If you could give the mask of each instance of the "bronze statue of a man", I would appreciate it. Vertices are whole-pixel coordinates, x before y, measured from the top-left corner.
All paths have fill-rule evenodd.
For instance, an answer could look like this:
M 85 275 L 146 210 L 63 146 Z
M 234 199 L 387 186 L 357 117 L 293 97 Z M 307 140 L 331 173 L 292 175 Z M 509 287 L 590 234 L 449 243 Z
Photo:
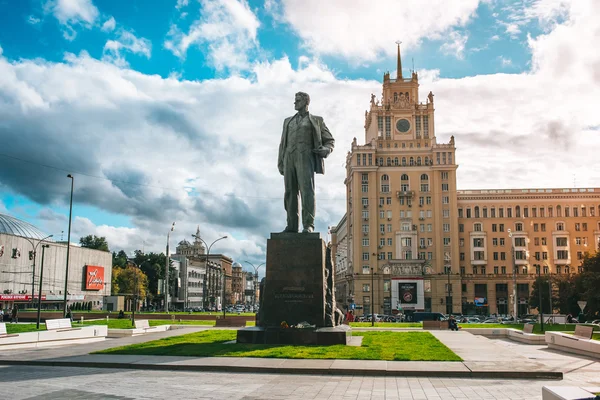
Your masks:
M 310 102 L 310 98 L 308 94 L 299 91 L 295 96 L 294 108 L 298 111 L 294 116 L 286 118 L 283 125 L 283 131 L 279 149 L 278 166 L 279 171 L 284 177 L 285 190 L 284 199 L 285 208 L 287 212 L 287 225 L 284 231 L 297 233 L 299 216 L 298 210 L 299 195 L 302 200 L 302 213 L 303 233 L 309 233 L 314 230 L 315 210 L 315 196 L 314 173 L 324 174 L 324 160 L 333 150 L 335 141 L 325 124 L 322 117 L 311 115 L 308 111 L 308 106 Z

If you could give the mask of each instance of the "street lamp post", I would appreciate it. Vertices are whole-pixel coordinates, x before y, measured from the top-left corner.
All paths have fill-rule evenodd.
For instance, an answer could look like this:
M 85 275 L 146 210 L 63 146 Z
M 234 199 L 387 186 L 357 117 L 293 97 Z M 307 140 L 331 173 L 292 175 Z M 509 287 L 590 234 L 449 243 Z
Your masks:
M 33 247 L 32 256 L 32 276 L 31 297 L 31 303 L 32 309 L 34 304 L 35 282 L 35 278 L 36 256 L 36 252 L 37 246 L 45 240 L 54 236 L 52 234 L 40 239 L 35 246 L 33 242 L 31 239 L 24 237 L 32 246 Z
M 169 247 L 170 233 L 174 231 L 175 222 L 173 222 L 171 227 L 167 235 L 166 255 L 165 276 L 165 302 L 164 309 L 167 314 L 169 311 L 168 305 L 169 291 L 169 286 L 168 282 L 169 278 L 170 258 Z
M 133 295 L 132 314 L 132 326 L 135 326 L 135 312 L 137 308 L 138 300 L 139 286 L 138 277 L 138 273 L 137 269 L 139 269 L 139 267 L 134 261 L 128 260 L 127 259 L 127 264 L 130 264 L 134 266 L 134 284 L 135 286 Z
M 47 244 L 43 244 L 45 245 L 42 245 L 42 257 L 41 261 L 40 278 L 39 290 L 38 299 L 37 314 L 37 318 L 36 329 L 39 329 L 40 324 L 41 310 L 42 289 L 43 277 L 43 273 L 44 259 L 45 249 L 51 247 Z
M 70 205 L 69 215 L 68 232 L 67 244 L 66 263 L 65 275 L 64 294 L 63 313 L 63 317 L 66 317 L 67 312 L 68 290 L 68 282 L 69 266 L 70 244 L 71 227 L 72 217 L 73 194 L 74 184 L 74 177 L 71 173 L 66 176 L 71 179 Z
M 254 268 L 255 272 L 254 278 L 255 276 L 253 287 L 254 285 L 253 298 L 254 307 L 256 307 L 257 302 L 255 301 L 257 300 L 256 298 L 258 279 L 258 271 L 261 266 L 265 265 L 265 263 L 262 263 L 256 267 L 250 262 L 248 261 L 244 261 L 249 264 Z
M 371 282 L 372 294 L 372 298 L 371 317 L 372 327 L 374 326 L 375 318 L 374 310 L 375 306 L 375 302 L 374 283 L 374 268 L 371 267 Z
M 453 310 L 452 309 L 451 290 L 450 285 L 450 278 L 451 268 L 446 268 L 447 274 L 447 294 L 446 309 L 447 307 L 446 313 L 450 315 L 451 314 Z
M 543 316 L 542 305 L 541 280 L 541 266 L 538 266 L 538 292 L 539 310 L 541 327 L 541 331 L 544 332 L 544 325 Z
M 514 239 L 512 237 L 512 233 L 510 229 L 508 229 L 509 238 L 511 239 L 511 253 L 513 265 L 513 306 L 514 322 L 517 322 L 518 314 L 518 309 L 517 288 L 517 278 L 516 274 L 517 272 L 514 243 Z
M 206 302 L 207 298 L 206 293 L 206 286 L 207 276 L 209 268 L 208 264 L 209 260 L 210 250 L 215 243 L 221 240 L 228 238 L 228 236 L 226 235 L 222 237 L 217 239 L 210 244 L 210 247 L 199 235 L 193 234 L 191 236 L 199 240 L 204 244 L 207 249 L 206 259 L 205 260 L 205 270 L 203 282 L 203 307 L 206 308 Z
M 224 266 L 222 269 L 222 294 L 221 305 L 223 313 L 223 319 L 227 318 L 226 317 L 225 303 L 226 287 L 226 280 L 227 276 L 226 275 L 226 270 Z

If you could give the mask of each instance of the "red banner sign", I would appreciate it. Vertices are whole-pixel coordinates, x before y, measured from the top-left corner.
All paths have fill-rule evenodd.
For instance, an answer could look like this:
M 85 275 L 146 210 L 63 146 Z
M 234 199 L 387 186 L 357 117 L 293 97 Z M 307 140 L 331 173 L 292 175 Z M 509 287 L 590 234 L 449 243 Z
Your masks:
M 0 301 L 28 301 L 32 299 L 31 295 L 24 295 L 16 294 L 18 295 L 8 294 L 0 294 Z M 46 296 L 42 294 L 42 300 L 46 300 Z M 33 298 L 37 299 L 39 295 L 35 295 Z
M 85 290 L 100 290 L 104 289 L 104 267 L 87 265 L 86 268 L 86 281 Z

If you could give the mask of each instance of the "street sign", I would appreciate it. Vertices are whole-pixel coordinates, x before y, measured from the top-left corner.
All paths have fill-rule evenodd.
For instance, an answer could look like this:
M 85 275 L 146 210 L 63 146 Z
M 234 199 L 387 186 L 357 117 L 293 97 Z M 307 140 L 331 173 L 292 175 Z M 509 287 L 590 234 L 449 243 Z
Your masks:
M 585 301 L 578 301 L 577 303 L 581 310 L 583 313 L 583 311 L 585 308 L 587 304 L 587 302 Z

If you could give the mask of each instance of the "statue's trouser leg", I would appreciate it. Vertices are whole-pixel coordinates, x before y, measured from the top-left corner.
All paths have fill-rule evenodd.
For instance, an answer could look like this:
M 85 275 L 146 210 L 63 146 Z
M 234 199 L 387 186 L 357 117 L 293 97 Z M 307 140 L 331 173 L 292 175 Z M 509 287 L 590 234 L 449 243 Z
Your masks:
M 314 170 L 315 156 L 311 153 L 302 153 L 297 158 L 297 169 L 298 185 L 301 193 L 302 201 L 302 219 L 304 229 L 310 228 L 314 229 L 314 224 L 316 208 L 315 199 Z
M 298 207 L 299 188 L 298 185 L 295 161 L 297 152 L 290 154 L 286 154 L 284 161 L 284 184 L 285 188 L 284 197 L 284 204 L 287 215 L 287 229 L 297 231 L 298 229 L 298 222 L 299 218 Z

